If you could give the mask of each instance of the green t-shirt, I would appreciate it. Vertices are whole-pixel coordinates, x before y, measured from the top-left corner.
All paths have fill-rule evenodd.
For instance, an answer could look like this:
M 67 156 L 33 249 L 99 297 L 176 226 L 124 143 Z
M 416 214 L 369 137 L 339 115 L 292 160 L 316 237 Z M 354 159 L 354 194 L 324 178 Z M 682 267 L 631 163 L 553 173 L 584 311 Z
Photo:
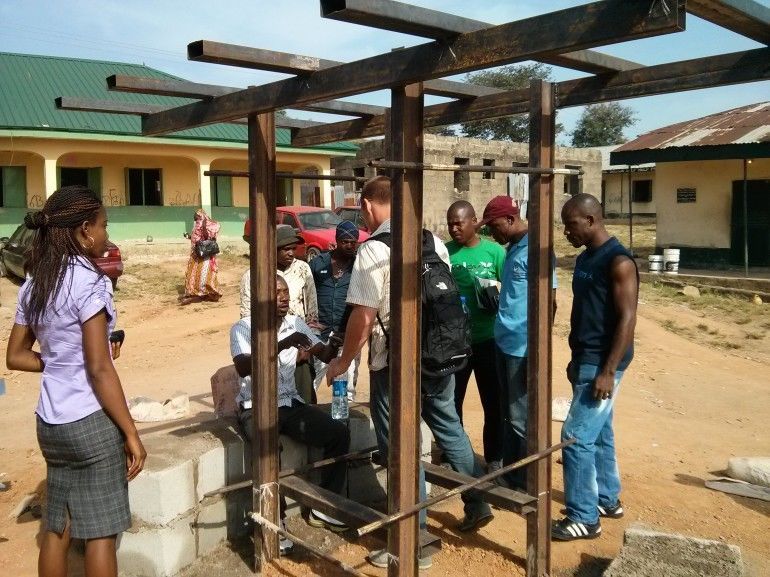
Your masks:
M 505 251 L 502 246 L 496 243 L 482 238 L 475 247 L 465 247 L 452 240 L 446 243 L 454 276 L 461 294 L 466 297 L 466 303 L 469 309 L 472 321 L 472 340 L 474 344 L 494 338 L 494 331 L 495 313 L 491 313 L 479 308 L 476 293 L 476 284 L 473 277 L 501 281 L 505 258 Z

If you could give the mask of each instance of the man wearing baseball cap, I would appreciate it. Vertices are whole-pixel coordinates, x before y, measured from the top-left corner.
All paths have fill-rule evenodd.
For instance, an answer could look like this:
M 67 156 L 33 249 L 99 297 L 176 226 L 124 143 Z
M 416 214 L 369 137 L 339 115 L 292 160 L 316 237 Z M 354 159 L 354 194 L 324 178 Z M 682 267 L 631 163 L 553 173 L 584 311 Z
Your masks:
M 485 209 L 479 226 L 486 225 L 497 242 L 507 246 L 498 311 L 495 321 L 494 332 L 497 349 L 497 366 L 501 389 L 501 402 L 503 409 L 503 467 L 527 456 L 526 447 L 527 441 L 527 355 L 528 330 L 527 313 L 528 289 L 528 223 L 520 218 L 518 207 L 509 196 L 498 196 L 490 200 Z M 526 470 L 518 469 L 506 475 L 504 479 L 511 488 L 526 489 Z M 553 259 L 552 289 L 556 290 L 555 257 Z M 556 301 L 554 292 L 554 315 Z

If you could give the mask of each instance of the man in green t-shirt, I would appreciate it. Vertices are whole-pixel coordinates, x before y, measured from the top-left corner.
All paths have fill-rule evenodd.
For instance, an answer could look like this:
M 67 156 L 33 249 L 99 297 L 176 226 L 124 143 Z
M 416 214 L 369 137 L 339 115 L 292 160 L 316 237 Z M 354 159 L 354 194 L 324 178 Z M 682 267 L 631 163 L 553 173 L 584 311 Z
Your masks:
M 484 413 L 483 442 L 485 459 L 489 470 L 500 468 L 502 461 L 502 417 L 500 403 L 500 385 L 496 367 L 494 329 L 496 311 L 488 299 L 480 298 L 479 294 L 485 284 L 501 280 L 505 257 L 505 251 L 499 244 L 479 237 L 476 230 L 477 220 L 473 206 L 467 201 L 461 200 L 452 204 L 447 211 L 447 227 L 453 240 L 446 243 L 454 276 L 461 294 L 464 298 L 471 317 L 473 354 L 466 368 L 455 374 L 455 406 L 462 422 L 462 406 L 472 370 L 475 376 Z

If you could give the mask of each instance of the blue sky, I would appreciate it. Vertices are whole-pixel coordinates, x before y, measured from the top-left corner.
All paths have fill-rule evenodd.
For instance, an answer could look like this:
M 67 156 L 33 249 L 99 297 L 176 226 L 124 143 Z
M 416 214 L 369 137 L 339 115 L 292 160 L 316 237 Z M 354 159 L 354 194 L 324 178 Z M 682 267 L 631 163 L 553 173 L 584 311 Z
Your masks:
M 140 63 L 198 82 L 244 87 L 280 79 L 286 75 L 186 61 L 186 47 L 189 42 L 205 39 L 344 61 L 351 61 L 385 52 L 395 47 L 416 45 L 428 41 L 421 38 L 378 30 L 321 18 L 318 0 L 224 0 L 213 3 L 166 0 L 155 1 L 75 0 L 55 3 L 41 0 L 3 0 L 0 4 L 0 51 L 52 55 Z M 634 109 L 639 121 L 625 132 L 631 138 L 655 128 L 740 106 L 770 99 L 770 81 L 623 101 Z M 598 48 L 604 52 L 648 65 L 708 56 L 760 47 L 757 43 L 688 14 L 686 32 Z M 463 0 L 412 0 L 414 4 L 497 24 L 586 3 L 575 0 Z M 562 109 L 558 116 L 567 131 L 572 131 L 583 107 Z M 348 98 L 353 101 L 388 105 L 389 95 L 387 90 Z M 291 111 L 291 116 L 328 121 L 341 120 L 345 117 Z M 553 78 L 558 81 L 585 76 L 580 72 L 554 67 Z M 560 141 L 566 144 L 570 136 L 562 134 Z M 442 99 L 428 97 L 428 104 Z

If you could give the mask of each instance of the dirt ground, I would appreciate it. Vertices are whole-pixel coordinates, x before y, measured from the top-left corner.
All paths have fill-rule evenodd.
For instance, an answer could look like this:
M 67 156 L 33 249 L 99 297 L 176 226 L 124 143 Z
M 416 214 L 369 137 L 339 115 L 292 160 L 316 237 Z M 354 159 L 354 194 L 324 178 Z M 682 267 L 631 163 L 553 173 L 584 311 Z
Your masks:
M 770 575 L 770 503 L 727 495 L 704 488 L 704 479 L 725 468 L 729 457 L 770 455 L 770 307 L 719 296 L 685 297 L 669 287 L 642 286 L 636 337 L 636 358 L 626 374 L 616 406 L 615 426 L 623 487 L 624 519 L 604 521 L 600 540 L 553 544 L 554 575 L 598 576 L 621 547 L 624 528 L 635 521 L 660 530 L 729 542 L 741 546 L 750 576 Z M 128 334 L 118 368 L 127 397 L 142 395 L 162 400 L 179 390 L 189 393 L 195 420 L 212 418 L 209 375 L 229 362 L 228 331 L 238 315 L 238 281 L 248 262 L 237 250 L 220 258 L 220 279 L 225 297 L 218 303 L 179 307 L 176 303 L 185 263 L 182 245 L 176 255 L 139 255 L 126 248 L 126 271 L 116 295 L 120 326 Z M 35 439 L 34 411 L 39 389 L 39 376 L 1 369 L 7 391 L 0 399 L 0 481 L 10 481 L 10 489 L 0 493 L 0 565 L 5 575 L 30 576 L 35 574 L 40 521 L 28 512 L 17 519 L 7 517 L 25 494 L 44 491 L 45 466 Z M 453 529 L 462 512 L 460 500 L 452 500 L 430 512 L 430 529 L 443 539 L 443 552 L 436 556 L 429 574 L 459 577 L 484 573 L 486 577 L 524 575 L 525 527 L 523 519 L 504 511 L 495 511 L 496 520 L 473 536 L 462 536 Z M 554 396 L 568 396 L 569 387 L 564 372 L 569 355 L 566 339 L 570 306 L 569 269 L 559 271 L 558 312 L 554 338 Z M 347 541 L 315 530 L 311 537 L 369 575 L 385 575 L 363 561 L 370 542 Z M 243 557 L 224 548 L 188 575 L 250 575 Z M 279 575 L 339 574 L 325 563 L 300 552 L 292 559 L 281 560 L 269 573 Z M 0 279 L 0 333 L 5 341 L 12 324 L 18 286 L 7 279 Z M 476 389 L 470 386 L 465 409 L 466 427 L 476 450 L 480 449 L 483 417 Z M 554 462 L 553 515 L 563 507 L 561 466 Z M 567 267 L 577 251 L 566 245 L 557 230 L 559 264 Z M 654 226 L 635 233 L 635 242 L 654 246 Z M 141 427 L 145 435 L 168 434 L 174 428 L 149 424 Z M 359 387 L 359 400 L 368 401 L 368 379 L 364 370 Z M 553 436 L 558 439 L 560 423 L 553 423 Z M 77 559 L 73 561 L 74 575 L 80 572 Z M 321 401 L 328 400 L 328 391 L 322 390 Z

